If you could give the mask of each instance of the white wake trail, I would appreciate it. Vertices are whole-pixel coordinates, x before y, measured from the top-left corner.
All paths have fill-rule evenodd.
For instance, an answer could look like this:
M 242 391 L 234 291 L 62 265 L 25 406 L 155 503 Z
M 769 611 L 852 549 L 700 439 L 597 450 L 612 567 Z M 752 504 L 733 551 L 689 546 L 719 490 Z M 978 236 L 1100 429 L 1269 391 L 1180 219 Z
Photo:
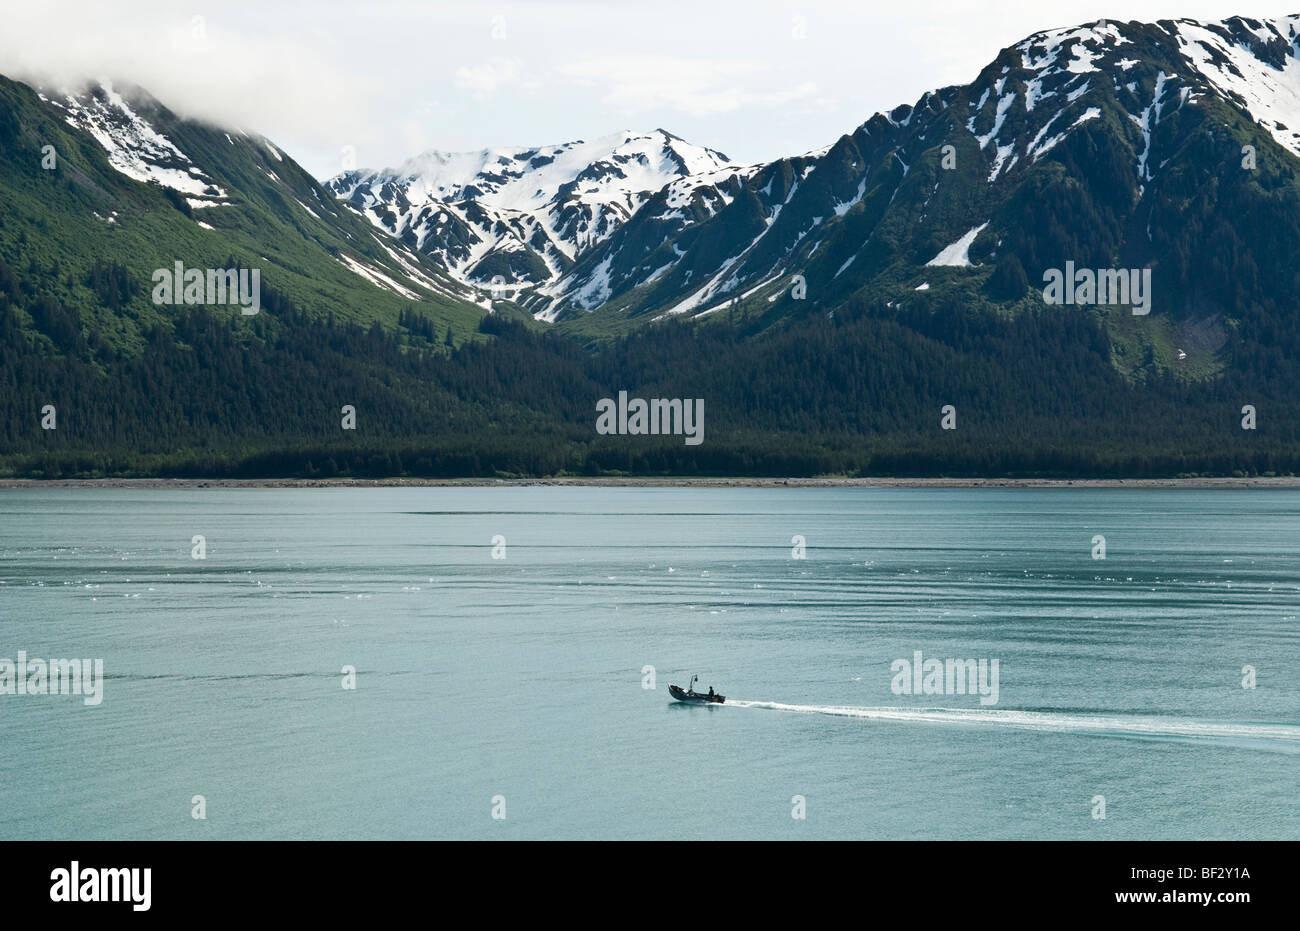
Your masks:
M 723 706 L 909 723 L 979 726 L 998 726 L 1042 731 L 1087 733 L 1096 735 L 1202 740 L 1259 742 L 1271 749 L 1300 753 L 1300 725 L 1200 721 L 1166 717 L 1080 714 L 985 708 L 965 709 L 832 706 L 787 704 L 781 702 L 728 700 Z

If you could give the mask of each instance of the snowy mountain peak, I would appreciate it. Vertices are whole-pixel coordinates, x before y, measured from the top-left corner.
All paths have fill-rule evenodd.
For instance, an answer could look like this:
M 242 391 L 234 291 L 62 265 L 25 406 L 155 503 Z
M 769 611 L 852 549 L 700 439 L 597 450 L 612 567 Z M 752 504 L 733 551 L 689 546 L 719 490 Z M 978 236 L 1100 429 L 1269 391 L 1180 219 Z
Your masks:
M 1050 88 L 1065 81 L 1081 93 L 1088 75 L 1107 75 L 1118 89 L 1131 83 L 1127 76 L 1135 66 L 1144 65 L 1166 73 L 1171 91 L 1177 84 L 1178 106 L 1206 90 L 1216 93 L 1245 110 L 1282 145 L 1300 156 L 1300 68 L 1297 36 L 1300 31 L 1300 14 L 1272 19 L 1255 19 L 1237 16 L 1208 24 L 1190 19 L 1163 20 L 1155 24 L 1106 22 L 1049 30 L 1034 34 L 1013 47 L 1020 57 L 1019 68 L 1035 73 L 1024 89 L 1024 105 L 1031 110 L 1037 102 L 1054 95 Z M 999 104 L 1008 104 L 1003 85 L 1010 67 L 1004 56 L 999 58 L 1003 68 L 993 95 Z
M 1297 35 L 1300 30 L 1300 14 L 1263 21 L 1235 16 L 1220 23 L 1205 24 L 1182 19 L 1172 25 L 1183 56 L 1216 91 L 1245 110 L 1270 133 L 1279 144 L 1300 156 L 1300 64 L 1297 60 Z
M 440 260 L 463 281 L 485 284 L 499 277 L 510 284 L 536 285 L 562 272 L 582 252 L 606 238 L 653 194 L 675 180 L 734 167 L 722 153 L 690 144 L 660 128 L 646 134 L 627 130 L 590 140 L 530 148 L 497 148 L 457 153 L 430 150 L 393 169 L 351 171 L 330 180 L 326 186 L 377 225 Z
M 374 180 L 405 182 L 407 196 L 422 195 L 425 200 L 447 201 L 474 200 L 484 205 L 517 210 L 538 210 L 559 198 L 576 196 L 588 202 L 621 202 L 629 195 L 655 191 L 672 179 L 729 165 L 724 155 L 705 148 L 693 146 L 659 129 L 651 133 L 620 132 L 593 140 L 530 148 L 488 149 L 475 152 L 453 153 L 430 151 L 410 159 L 398 168 L 374 173 Z M 364 185 L 364 173 L 355 180 Z

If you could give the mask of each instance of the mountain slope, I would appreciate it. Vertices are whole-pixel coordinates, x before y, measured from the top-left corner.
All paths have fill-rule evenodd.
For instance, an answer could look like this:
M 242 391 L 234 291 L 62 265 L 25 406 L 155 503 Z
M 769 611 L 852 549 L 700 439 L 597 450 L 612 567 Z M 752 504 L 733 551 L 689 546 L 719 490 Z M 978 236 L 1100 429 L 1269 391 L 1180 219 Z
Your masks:
M 0 260 L 15 280 L 9 289 L 38 332 L 43 318 L 76 316 L 78 328 L 118 352 L 140 348 L 150 326 L 170 323 L 176 308 L 152 303 L 152 273 L 159 268 L 259 268 L 264 293 L 290 302 L 307 314 L 394 325 L 404 308 L 418 306 L 425 317 L 467 335 L 483 313 L 471 304 L 479 295 L 450 278 L 435 264 L 381 234 L 347 210 L 298 165 L 263 138 L 180 119 L 140 89 L 120 90 L 105 82 L 71 94 L 41 90 L 0 77 L 0 238 Z M 105 295 L 105 268 L 117 280 L 116 295 Z M 38 298 L 58 308 L 32 312 Z

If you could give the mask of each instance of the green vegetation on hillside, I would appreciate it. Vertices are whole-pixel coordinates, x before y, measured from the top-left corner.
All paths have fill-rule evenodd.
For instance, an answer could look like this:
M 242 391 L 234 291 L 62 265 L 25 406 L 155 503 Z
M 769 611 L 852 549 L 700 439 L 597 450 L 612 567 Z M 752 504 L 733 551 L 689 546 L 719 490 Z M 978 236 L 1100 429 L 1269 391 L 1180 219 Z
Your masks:
M 1293 474 L 1300 470 L 1300 404 L 1293 389 L 1299 355 L 1293 343 L 1238 347 L 1245 369 L 1270 373 L 1258 382 L 1230 376 L 1205 385 L 1162 376 L 1134 383 L 1110 365 L 1111 347 L 1101 321 L 1082 313 L 1043 310 L 1014 317 L 952 305 L 902 311 L 864 305 L 755 332 L 742 322 L 701 327 L 677 322 L 645 328 L 590 353 L 572 340 L 493 315 L 483 318 L 480 337 L 449 352 L 436 327 L 412 310 L 398 330 L 309 318 L 273 292 L 265 313 L 248 319 L 229 311 L 183 310 L 170 325 L 150 328 L 141 353 L 116 357 L 93 332 L 78 338 L 65 328 L 33 339 L 6 298 L 0 299 L 0 474 L 42 477 L 145 475 L 210 476 L 534 476 L 563 474 L 1163 476 L 1185 474 Z M 635 396 L 705 399 L 704 444 L 688 447 L 680 436 L 596 436 L 595 403 L 623 389 Z M 1244 403 L 1258 411 L 1258 430 L 1240 429 Z M 957 430 L 941 430 L 941 407 L 956 408 Z M 40 428 L 45 404 L 57 410 L 57 429 Z M 357 430 L 341 429 L 344 405 L 355 407 Z

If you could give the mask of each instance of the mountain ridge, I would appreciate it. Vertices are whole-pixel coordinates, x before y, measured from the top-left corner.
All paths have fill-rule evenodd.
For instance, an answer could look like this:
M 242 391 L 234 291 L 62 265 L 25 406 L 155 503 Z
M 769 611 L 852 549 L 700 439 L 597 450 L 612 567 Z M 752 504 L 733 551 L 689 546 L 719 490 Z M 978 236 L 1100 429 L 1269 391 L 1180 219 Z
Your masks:
M 649 133 L 622 132 L 549 146 L 486 149 L 456 153 L 432 150 L 416 155 L 395 168 L 348 171 L 325 182 L 334 193 L 382 229 L 416 249 L 433 255 L 466 284 L 539 285 L 561 274 L 581 251 L 605 238 L 640 207 L 648 196 L 673 179 L 728 167 L 730 163 L 720 152 L 695 146 L 660 128 Z
M 644 252 L 649 235 L 625 249 L 646 217 L 636 216 L 609 239 L 584 254 L 565 275 L 522 303 L 539 316 L 593 329 L 580 316 L 661 319 L 666 315 L 706 316 L 745 303 L 750 313 L 767 313 L 760 303 L 769 300 L 787 314 L 831 308 L 857 294 L 896 303 L 932 297 L 950 287 L 994 303 L 1021 302 L 1044 270 L 1074 258 L 1081 265 L 1152 264 L 1162 297 L 1156 312 L 1165 322 L 1138 321 L 1153 332 L 1141 337 L 1173 361 L 1179 326 L 1233 313 L 1235 301 L 1194 266 L 1197 243 L 1172 221 L 1146 241 L 1148 224 L 1202 187 L 1272 214 L 1286 214 L 1274 196 L 1282 189 L 1294 197 L 1294 131 L 1280 120 L 1260 124 L 1299 88 L 1295 16 L 1269 21 L 1236 18 L 1208 26 L 1190 20 L 1069 27 L 1039 32 L 1003 50 L 971 83 L 929 91 L 916 102 L 872 117 L 819 154 L 768 163 L 726 193 L 727 207 L 674 229 L 657 251 Z M 1242 93 L 1219 90 L 1245 69 L 1247 53 L 1257 72 L 1275 82 L 1246 109 Z M 927 263 L 978 228 L 965 250 L 971 272 L 943 271 L 931 282 Z M 1086 230 L 1070 231 L 1036 208 L 1042 195 L 1060 199 L 1057 213 L 1085 220 Z M 1193 356 L 1203 375 L 1219 369 L 1222 330 Z M 1278 248 L 1254 232 L 1244 244 L 1261 267 Z M 1290 276 L 1273 274 L 1262 296 L 1279 303 L 1290 288 Z M 1198 223 L 1230 224 L 1220 204 L 1205 202 Z M 998 296 L 993 274 L 1018 281 L 1012 297 Z M 792 277 L 805 281 L 807 303 L 791 302 Z M 687 255 L 712 249 L 711 274 Z M 595 292 L 604 299 L 595 306 L 568 297 Z M 1245 144 L 1259 168 L 1241 172 Z M 1132 321 L 1113 324 L 1118 336 L 1135 326 Z M 797 172 L 802 189 L 785 183 Z

